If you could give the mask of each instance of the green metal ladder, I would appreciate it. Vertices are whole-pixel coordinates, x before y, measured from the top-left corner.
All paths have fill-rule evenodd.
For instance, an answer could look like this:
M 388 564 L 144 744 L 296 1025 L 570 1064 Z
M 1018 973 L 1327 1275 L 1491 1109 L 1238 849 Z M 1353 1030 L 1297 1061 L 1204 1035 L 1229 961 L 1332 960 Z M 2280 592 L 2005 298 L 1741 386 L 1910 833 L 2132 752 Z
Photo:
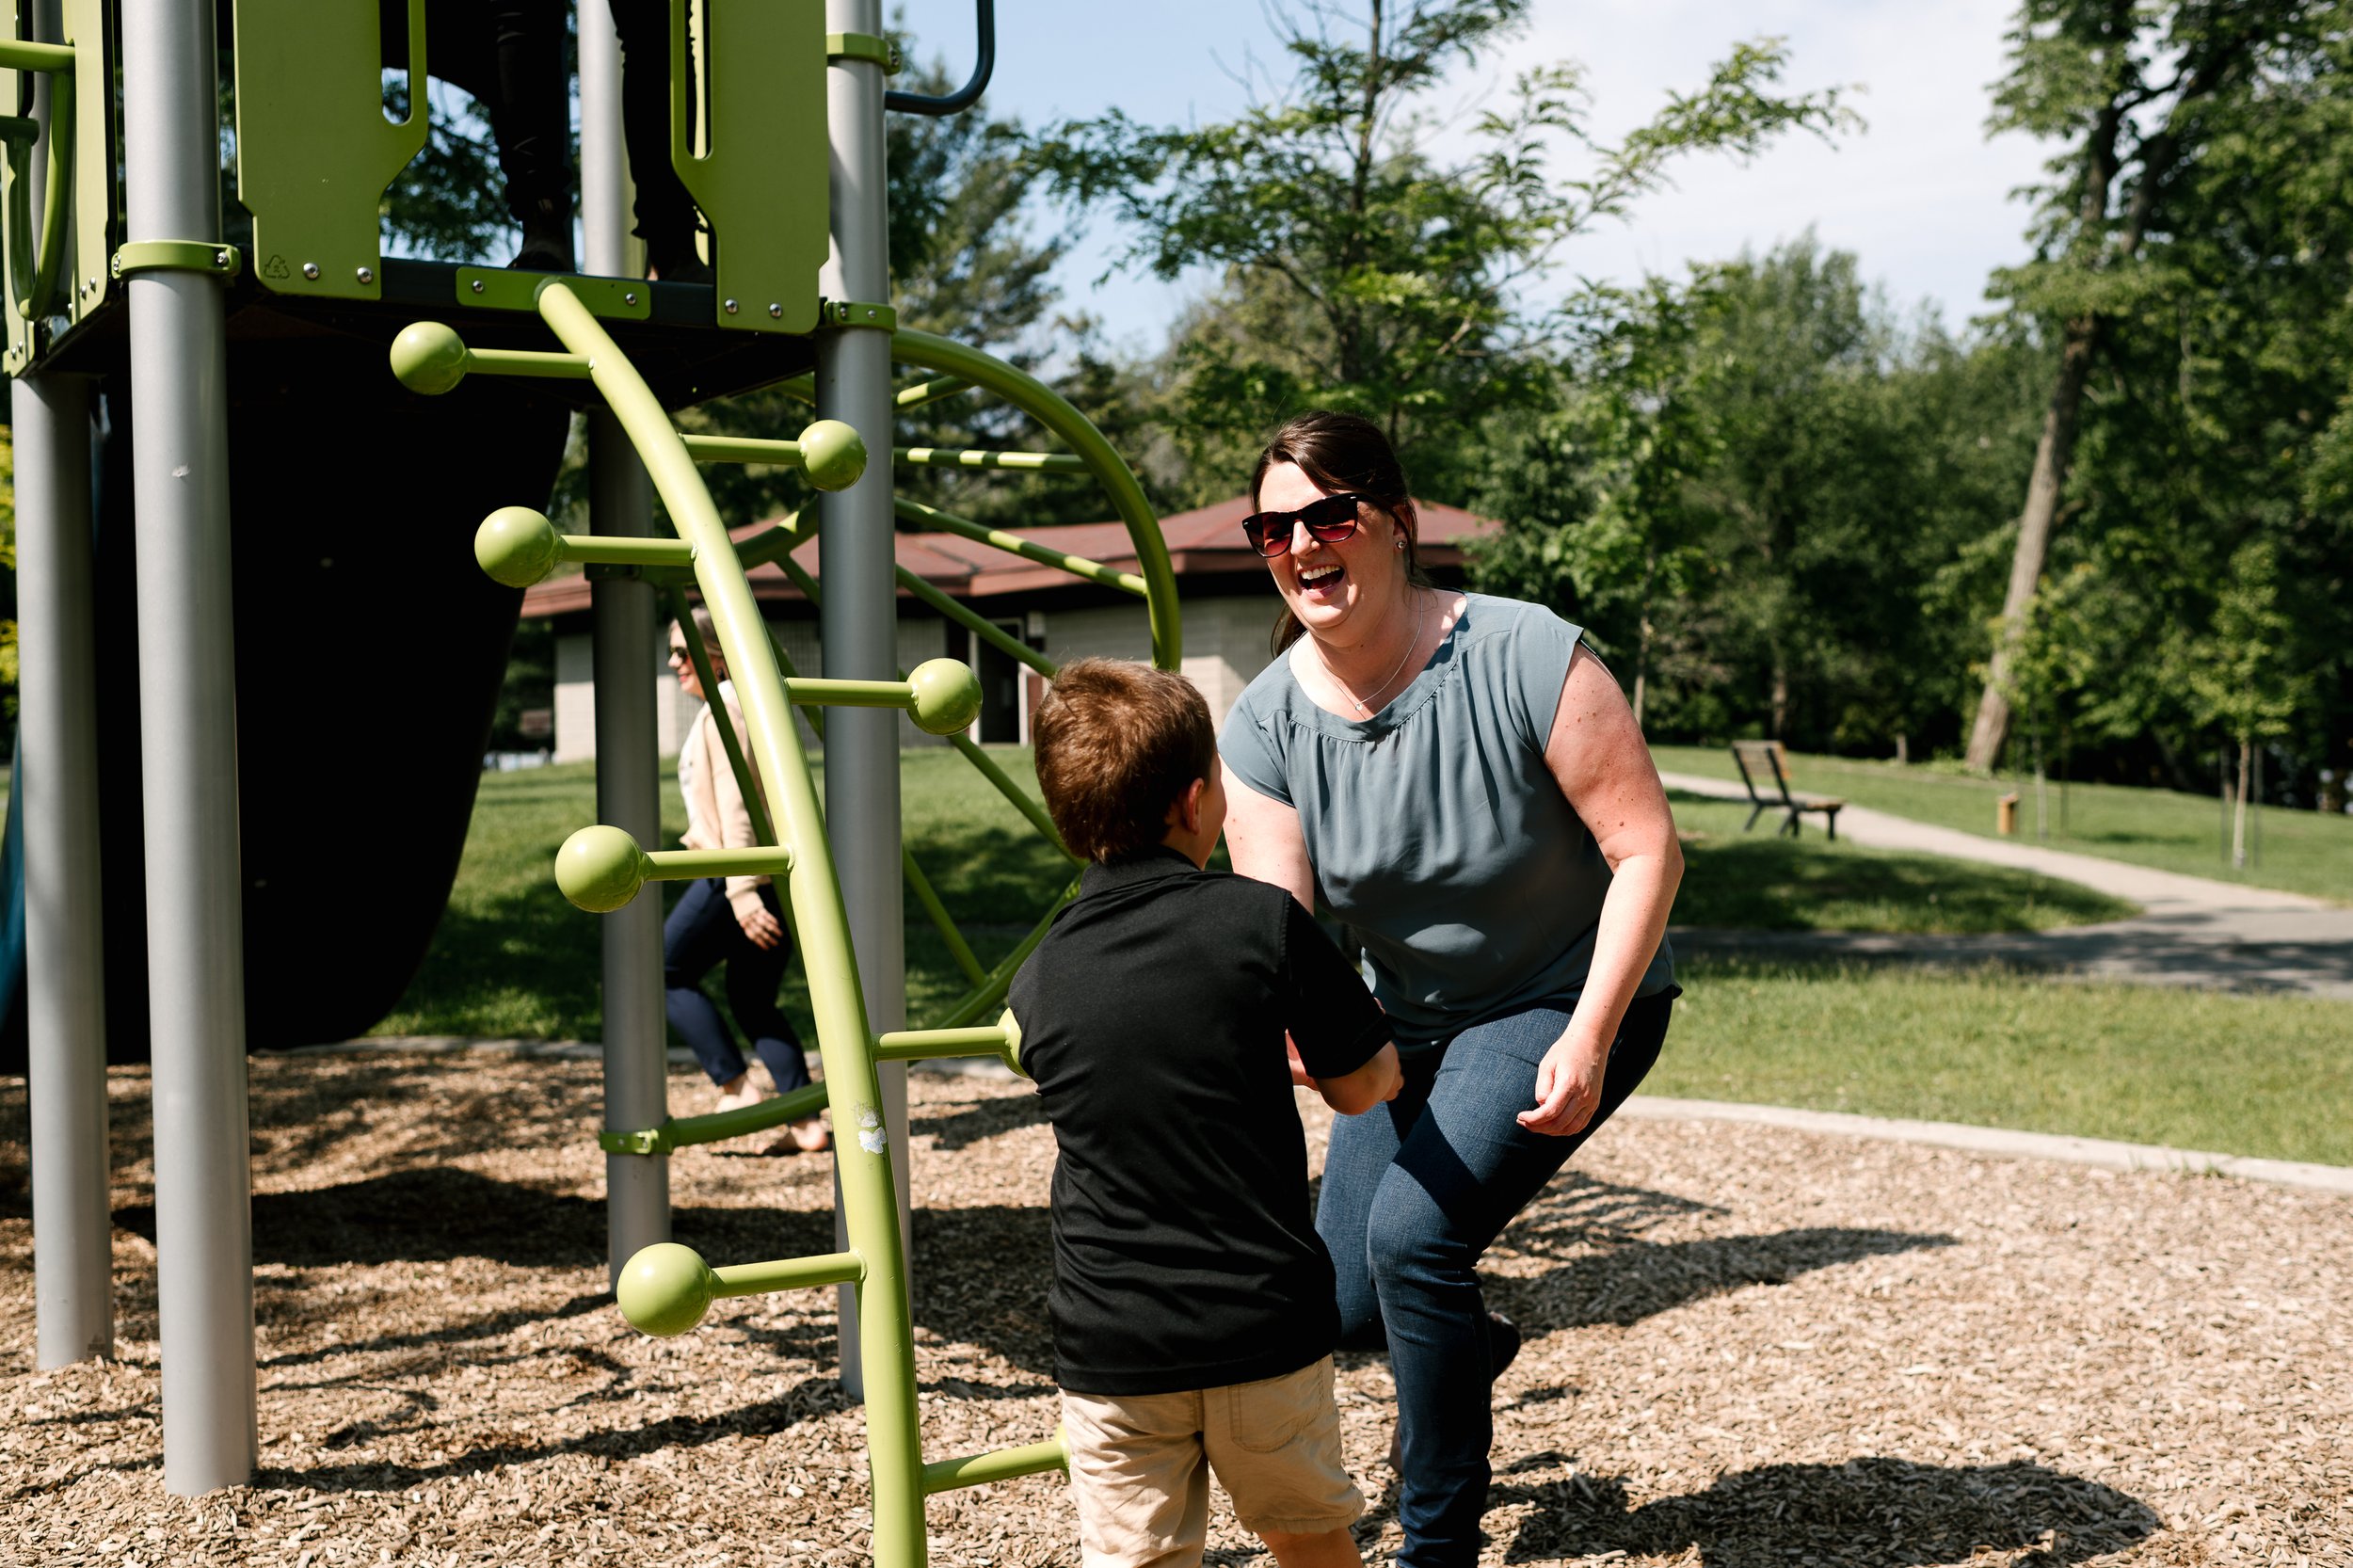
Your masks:
M 476 559 L 497 582 L 525 587 L 569 562 L 637 575 L 667 592 L 705 691 L 717 690 L 710 657 L 682 597 L 691 581 L 709 610 L 740 698 L 761 788 L 756 792 L 731 725 L 717 728 L 763 842 L 748 849 L 647 851 L 620 829 L 600 824 L 576 831 L 557 852 L 556 881 L 571 903 L 596 913 L 623 907 L 651 880 L 766 873 L 782 881 L 809 985 L 824 1081 L 751 1107 L 600 1136 L 607 1151 L 648 1156 L 757 1132 L 832 1108 L 846 1252 L 713 1268 L 689 1248 L 665 1241 L 641 1250 L 626 1263 L 616 1292 L 629 1320 L 652 1336 L 690 1331 L 716 1299 L 838 1283 L 856 1289 L 876 1564 L 920 1568 L 927 1557 L 923 1499 L 932 1493 L 1065 1467 L 1063 1438 L 928 1464 L 921 1457 L 908 1283 L 878 1070 L 882 1062 L 993 1054 L 1019 1072 L 1019 1032 L 1009 1013 L 981 1025 L 1078 885 L 1075 879 L 1002 964 L 984 970 L 912 856 L 902 854 L 905 877 L 972 987 L 933 1028 L 872 1034 L 815 785 L 792 714 L 795 705 L 902 708 L 925 732 L 948 737 L 1048 840 L 1069 855 L 1039 807 L 965 734 L 981 706 L 978 680 L 962 661 L 932 659 L 895 681 L 800 679 L 765 628 L 745 573 L 775 561 L 815 603 L 821 588 L 788 552 L 808 536 L 795 517 L 739 544 L 731 538 L 696 471 L 697 462 L 734 461 L 796 466 L 821 490 L 847 488 L 863 476 L 868 454 L 857 431 L 820 419 L 791 441 L 682 436 L 569 280 L 538 282 L 534 302 L 562 351 L 472 350 L 449 326 L 423 321 L 405 329 L 392 348 L 392 372 L 410 391 L 438 395 L 474 373 L 589 380 L 630 437 L 677 531 L 677 539 L 561 535 L 545 516 L 522 506 L 494 511 L 476 533 Z M 897 450 L 906 464 L 1093 473 L 1128 527 L 1141 570 L 1129 574 L 904 500 L 899 514 L 1145 600 L 1157 664 L 1176 668 L 1181 649 L 1173 570 L 1154 518 L 1129 469 L 1086 420 L 1049 389 L 995 358 L 921 332 L 894 331 L 893 359 L 933 374 L 898 394 L 901 409 L 979 388 L 1012 401 L 1073 448 L 1071 454 Z M 1052 663 L 903 568 L 899 583 L 939 614 L 1050 680 Z M 808 397 L 808 377 L 786 391 Z

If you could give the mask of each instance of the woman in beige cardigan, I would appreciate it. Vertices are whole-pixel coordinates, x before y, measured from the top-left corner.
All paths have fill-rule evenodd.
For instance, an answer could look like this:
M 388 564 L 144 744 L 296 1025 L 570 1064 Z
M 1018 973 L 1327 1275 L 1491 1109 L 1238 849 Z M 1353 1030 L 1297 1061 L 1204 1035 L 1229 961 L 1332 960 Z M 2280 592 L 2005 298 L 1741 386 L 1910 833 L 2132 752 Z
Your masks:
M 689 883 L 664 923 L 665 1007 L 669 1023 L 687 1043 L 720 1092 L 716 1110 L 736 1109 L 760 1099 L 738 1043 L 700 983 L 712 968 L 724 965 L 728 1006 L 781 1095 L 810 1082 L 803 1045 L 775 998 L 791 956 L 791 940 L 771 878 L 763 875 L 701 879 Z M 706 610 L 696 608 L 694 614 L 720 688 L 716 695 L 704 692 L 679 625 L 671 626 L 669 663 L 684 692 L 707 704 L 690 728 L 680 755 L 679 780 L 689 818 L 683 844 L 701 849 L 749 847 L 757 842 L 750 814 L 716 728 L 723 713 L 751 766 L 745 730 Z M 823 1121 L 814 1116 L 793 1124 L 773 1152 L 818 1152 L 828 1145 Z

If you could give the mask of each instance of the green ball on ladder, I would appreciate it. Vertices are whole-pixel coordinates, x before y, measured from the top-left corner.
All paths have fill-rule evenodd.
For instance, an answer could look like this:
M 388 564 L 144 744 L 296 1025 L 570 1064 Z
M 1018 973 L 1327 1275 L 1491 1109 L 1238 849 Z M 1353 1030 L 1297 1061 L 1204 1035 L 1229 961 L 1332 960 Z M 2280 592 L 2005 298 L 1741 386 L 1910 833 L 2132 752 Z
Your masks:
M 436 396 L 453 390 L 466 377 L 470 351 L 457 332 L 443 323 L 424 321 L 406 327 L 392 343 L 390 355 L 392 368 L 397 379 L 411 392 Z
M 544 514 L 524 505 L 500 507 L 488 515 L 477 530 L 473 548 L 479 565 L 489 578 L 508 587 L 526 588 L 546 579 L 562 563 L 562 543 L 553 524 Z
M 681 1244 L 661 1241 L 639 1250 L 626 1262 L 616 1288 L 617 1302 L 630 1323 L 642 1332 L 654 1336 L 675 1336 L 697 1326 L 719 1291 L 715 1273 L 696 1252 Z
M 555 873 L 560 891 L 576 906 L 587 912 L 609 913 L 625 906 L 638 894 L 652 866 L 629 833 L 616 826 L 600 824 L 580 829 L 569 836 L 558 851 Z
M 982 704 L 982 693 L 977 675 L 961 660 L 939 658 L 920 663 L 907 676 L 913 695 L 912 717 L 917 727 L 929 735 L 946 735 L 968 728 L 978 717 Z

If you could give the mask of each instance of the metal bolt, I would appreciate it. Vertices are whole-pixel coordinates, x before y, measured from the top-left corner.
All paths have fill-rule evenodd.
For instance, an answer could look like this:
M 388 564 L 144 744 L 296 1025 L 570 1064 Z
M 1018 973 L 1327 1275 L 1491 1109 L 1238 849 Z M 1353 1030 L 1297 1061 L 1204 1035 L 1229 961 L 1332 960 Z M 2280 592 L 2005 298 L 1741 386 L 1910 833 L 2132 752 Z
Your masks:
M 727 313 L 733 314 L 739 312 L 739 302 L 734 298 L 728 298 L 724 301 L 724 309 Z
M 768 307 L 768 312 L 772 317 L 780 319 L 783 312 L 781 303 L 771 302 Z
M 486 285 L 483 280 L 475 279 L 471 281 L 472 292 L 478 295 L 483 294 L 486 290 Z
M 637 295 L 632 291 L 626 291 L 623 296 L 625 305 L 634 306 L 637 302 Z
M 373 283 L 375 280 L 373 270 L 369 267 L 363 265 L 355 269 L 358 281 L 363 285 Z
M 306 279 L 316 280 L 322 274 L 316 262 L 307 262 L 302 264 L 301 270 Z
M 216 265 L 225 268 L 231 264 L 232 255 L 226 248 L 216 250 L 214 259 Z

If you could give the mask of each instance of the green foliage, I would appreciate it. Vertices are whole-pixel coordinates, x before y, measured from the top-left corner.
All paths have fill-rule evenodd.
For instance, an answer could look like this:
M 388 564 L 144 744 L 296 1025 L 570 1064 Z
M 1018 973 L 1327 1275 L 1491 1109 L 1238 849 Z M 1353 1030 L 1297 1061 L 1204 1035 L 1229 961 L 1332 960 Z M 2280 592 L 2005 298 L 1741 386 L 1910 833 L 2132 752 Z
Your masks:
M 1786 56 L 1771 40 L 1738 46 L 1697 93 L 1674 97 L 1654 120 L 1614 146 L 1596 142 L 1588 126 L 1588 94 L 1575 66 L 1551 64 L 1519 72 L 1502 107 L 1479 116 L 1468 154 L 1440 162 L 1429 97 L 1454 71 L 1488 66 L 1525 24 L 1526 0 L 1427 0 L 1412 4 L 1305 0 L 1272 12 L 1293 72 L 1280 94 L 1226 121 L 1193 127 L 1144 127 L 1118 111 L 1060 125 L 1038 141 L 1035 154 L 1053 189 L 1080 208 L 1107 208 L 1130 236 L 1120 264 L 1171 280 L 1208 266 L 1222 289 L 1172 351 L 1171 435 L 1196 463 L 1230 471 L 1231 455 L 1289 413 L 1317 406 L 1354 409 L 1385 424 L 1432 494 L 1455 489 L 1462 408 L 1536 405 L 1547 384 L 1536 357 L 1558 324 L 1532 297 L 1570 239 L 1659 185 L 1675 158 L 1706 150 L 1746 156 L 1786 129 L 1827 132 L 1849 120 L 1834 91 L 1785 98 L 1774 90 Z M 1575 173 L 1556 167 L 1566 147 L 1584 155 Z
M 2191 759 L 2241 721 L 2247 669 L 2229 665 L 2255 600 L 2272 594 L 2265 646 L 2281 675 L 2261 728 L 2312 764 L 2353 765 L 2353 434 L 2348 435 L 2346 389 L 2353 381 L 2353 8 L 2339 0 L 2250 0 L 2235 5 L 2031 0 L 2021 8 L 1993 126 L 2066 138 L 2037 195 L 2033 261 L 1995 277 L 2013 334 L 2083 344 L 2093 359 L 2048 568 L 2021 653 L 2047 666 L 2012 688 L 2041 693 L 2112 759 L 2188 784 Z M 2057 637 L 2070 646 L 2057 664 L 2032 646 Z
M 1956 340 L 1932 322 L 1905 323 L 1862 283 L 1852 256 L 1820 251 L 1808 237 L 1764 257 L 1697 269 L 1685 285 L 1654 278 L 1636 290 L 1590 290 L 1579 299 L 1552 408 L 1491 418 L 1470 504 L 1507 523 L 1476 562 L 1482 585 L 1552 603 L 1581 623 L 1638 697 L 1654 736 L 1777 733 L 1814 746 L 1888 750 L 1897 737 L 1950 739 L 1977 629 L 1999 599 L 1993 564 L 1978 547 L 2026 472 L 2033 351 L 1993 340 Z

